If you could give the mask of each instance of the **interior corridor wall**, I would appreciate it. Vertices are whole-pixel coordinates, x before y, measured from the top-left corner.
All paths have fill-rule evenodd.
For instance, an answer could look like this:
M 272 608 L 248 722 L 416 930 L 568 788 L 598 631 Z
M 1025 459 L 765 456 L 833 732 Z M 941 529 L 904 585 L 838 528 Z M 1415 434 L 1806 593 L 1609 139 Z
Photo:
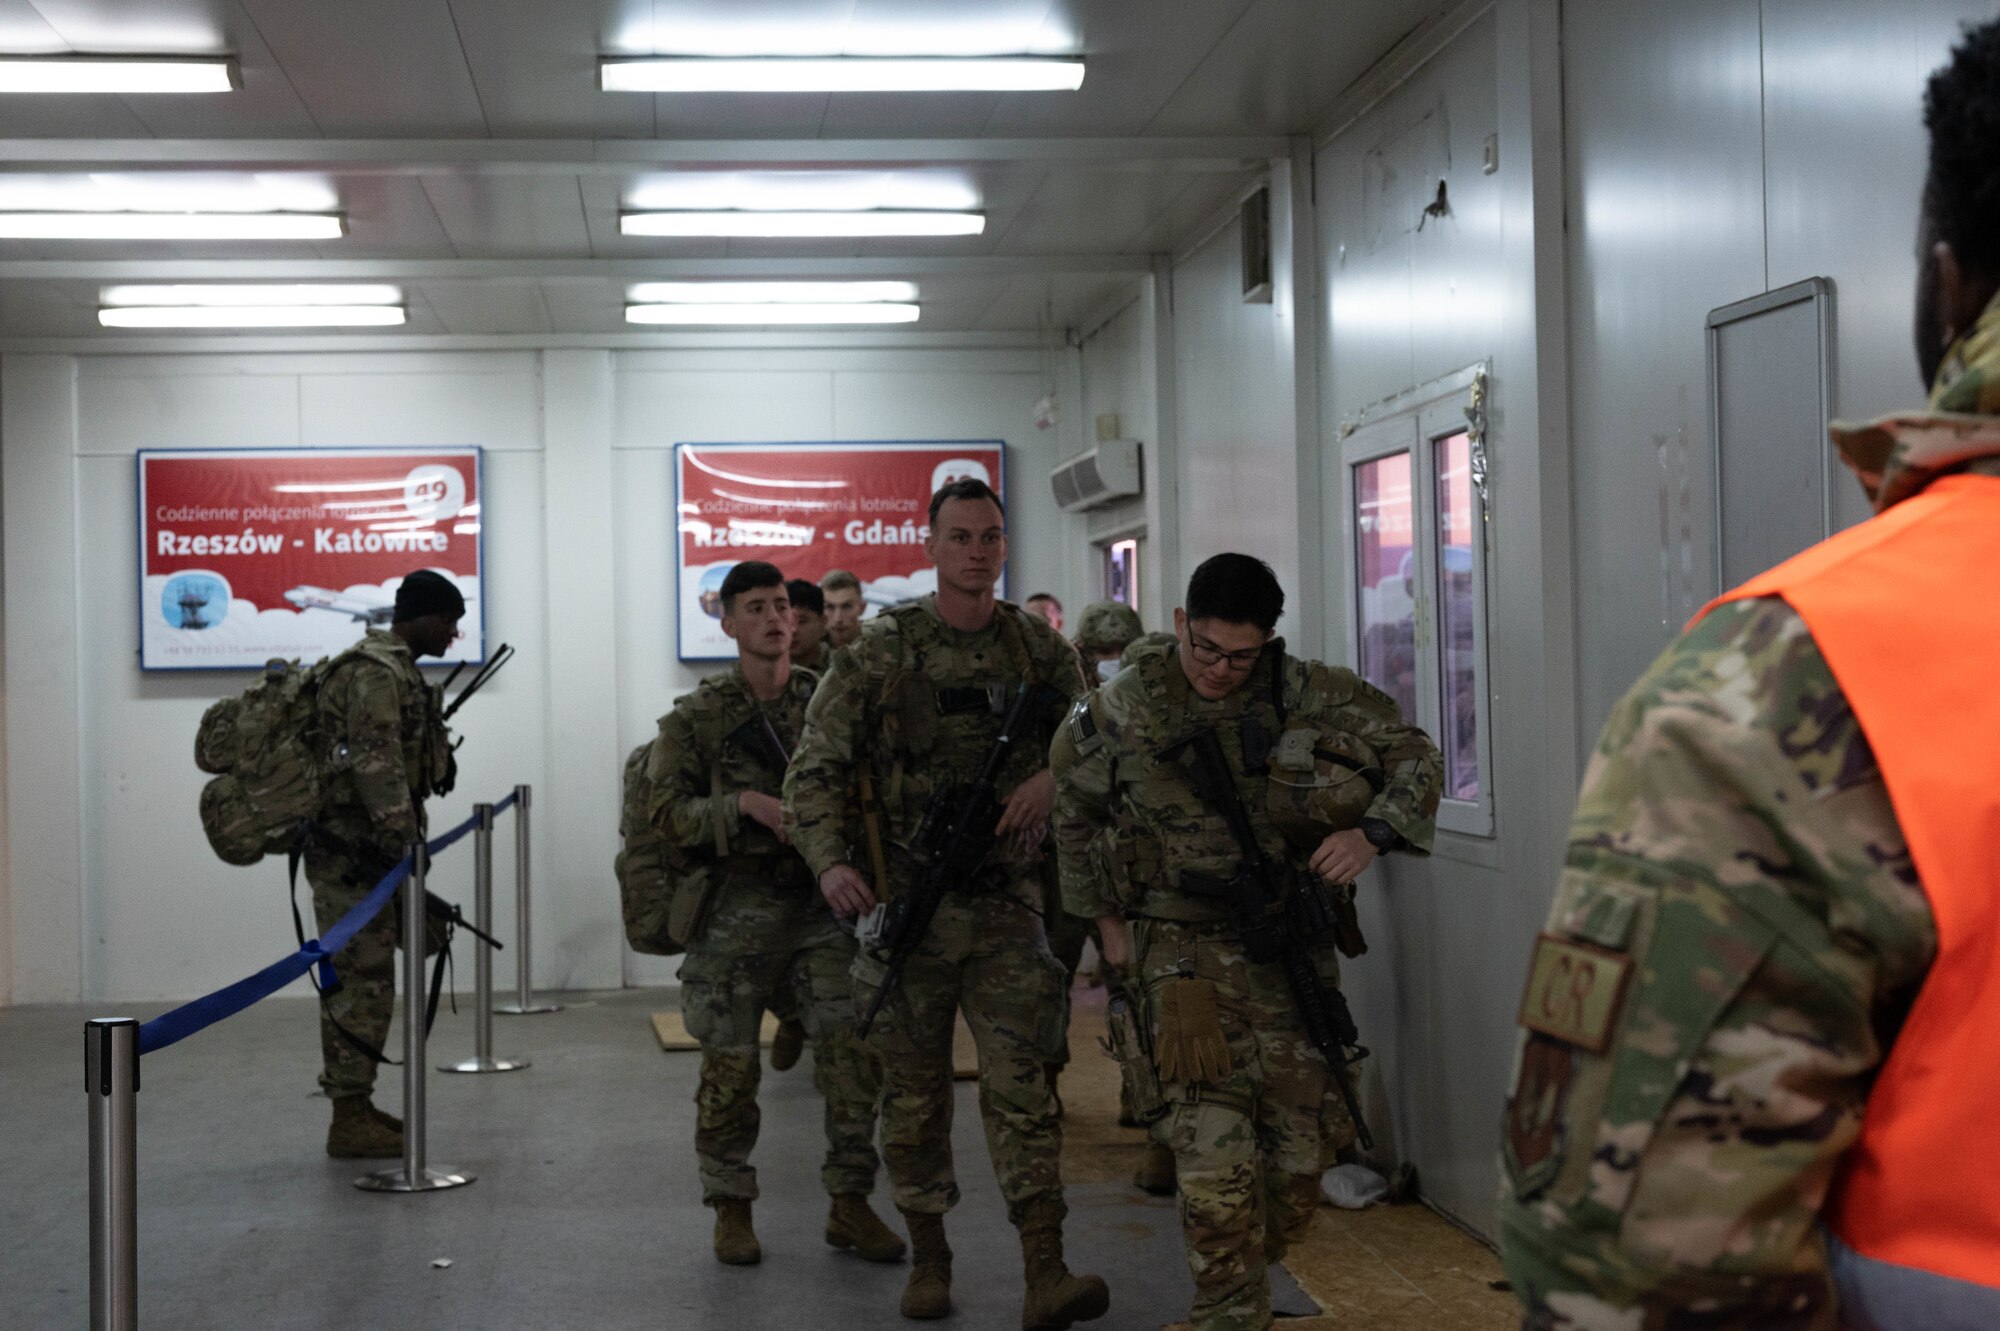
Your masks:
M 1561 292 L 1561 274 L 1542 262 L 1560 235 L 1560 176 L 1555 172 L 1556 7 L 1538 0 L 1500 0 L 1363 111 L 1319 150 L 1316 167 L 1323 318 L 1321 483 L 1325 566 L 1310 581 L 1324 598 L 1330 660 L 1351 662 L 1354 638 L 1345 589 L 1354 572 L 1345 517 L 1354 501 L 1341 448 L 1351 426 L 1385 400 L 1479 364 L 1490 368 L 1490 497 L 1479 530 L 1485 541 L 1488 691 L 1495 831 L 1489 838 L 1440 831 L 1432 858 L 1392 857 L 1364 879 L 1359 908 L 1372 946 L 1343 976 L 1375 1064 L 1377 1131 L 1393 1156 L 1416 1164 L 1427 1199 L 1491 1234 L 1500 1104 L 1514 1047 L 1514 1020 L 1529 950 L 1559 871 L 1560 830 L 1575 788 L 1570 716 L 1566 442 L 1562 426 L 1560 314 L 1551 340 L 1549 292 Z M 1488 141 L 1497 146 L 1496 170 L 1484 169 Z M 1427 212 L 1443 182 L 1447 207 Z
M 447 826 L 521 781 L 535 786 L 536 984 L 543 988 L 614 987 L 627 975 L 611 870 L 621 758 L 699 670 L 674 660 L 670 444 L 683 440 L 1002 438 L 1011 442 L 1016 581 L 1051 576 L 1062 540 L 1044 487 L 1053 442 L 1036 438 L 1028 417 L 1040 390 L 1032 351 L 807 349 L 678 353 L 587 351 L 265 353 L 0 357 L 7 585 L 6 793 L 11 836 L 13 1002 L 187 998 L 239 977 L 293 947 L 282 862 L 232 869 L 212 857 L 197 825 L 191 739 L 204 707 L 249 682 L 243 673 L 142 674 L 137 665 L 134 453 L 140 448 L 478 444 L 485 448 L 488 643 L 512 642 L 521 654 L 456 721 L 465 738 L 458 791 L 433 805 L 433 827 Z M 470 859 L 463 854 L 439 860 L 436 890 L 470 901 Z M 504 926 L 512 840 L 503 834 L 496 856 Z
M 1834 415 L 1858 420 L 1923 403 L 1910 337 L 1918 195 L 1926 167 L 1921 92 L 1964 24 L 2000 13 L 1992 0 L 1688 0 L 1668 6 L 1616 0 L 1563 7 L 1570 243 L 1581 742 L 1590 746 L 1613 704 L 1693 612 L 1716 593 L 1713 457 L 1708 421 L 1704 320 L 1711 309 L 1818 275 L 1835 284 Z M 1852 524 L 1868 515 L 1858 484 L 1835 466 L 1836 525 Z

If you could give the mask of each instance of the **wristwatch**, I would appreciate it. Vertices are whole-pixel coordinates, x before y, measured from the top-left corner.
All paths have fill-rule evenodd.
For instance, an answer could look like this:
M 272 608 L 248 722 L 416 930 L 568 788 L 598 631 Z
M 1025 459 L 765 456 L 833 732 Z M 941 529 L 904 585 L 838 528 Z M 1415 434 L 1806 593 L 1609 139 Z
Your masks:
M 1359 828 L 1370 844 L 1377 849 L 1378 854 L 1384 854 L 1399 847 L 1404 844 L 1403 839 L 1386 821 L 1371 817 L 1365 817 L 1360 820 Z

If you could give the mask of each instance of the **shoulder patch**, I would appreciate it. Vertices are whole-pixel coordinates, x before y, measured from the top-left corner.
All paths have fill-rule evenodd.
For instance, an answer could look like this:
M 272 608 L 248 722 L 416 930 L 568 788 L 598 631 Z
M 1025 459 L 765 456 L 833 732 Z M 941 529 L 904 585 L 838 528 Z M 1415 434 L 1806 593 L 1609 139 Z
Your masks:
M 1630 954 L 1545 934 L 1538 937 L 1531 960 L 1530 975 L 1518 1019 L 1521 1026 L 1600 1055 L 1608 1048 L 1633 964 Z
M 1104 736 L 1093 713 L 1091 699 L 1088 695 L 1077 700 L 1070 710 L 1066 722 L 1071 742 L 1079 756 L 1088 755 L 1103 744 Z

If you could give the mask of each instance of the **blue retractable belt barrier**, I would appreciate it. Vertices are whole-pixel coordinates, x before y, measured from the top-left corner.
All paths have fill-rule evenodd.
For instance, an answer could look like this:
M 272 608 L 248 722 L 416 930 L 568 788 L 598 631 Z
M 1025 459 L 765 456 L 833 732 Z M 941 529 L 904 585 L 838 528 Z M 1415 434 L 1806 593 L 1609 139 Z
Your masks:
M 237 1013 L 280 990 L 318 965 L 323 986 L 334 982 L 330 961 L 384 908 L 411 873 L 411 859 L 406 855 L 361 901 L 319 939 L 309 940 L 296 952 L 242 980 L 176 1008 L 139 1027 L 139 1053 L 143 1055 L 163 1049 Z M 433 859 L 472 831 L 478 822 L 476 815 L 426 844 Z M 496 815 L 517 803 L 518 795 L 511 794 L 493 806 Z

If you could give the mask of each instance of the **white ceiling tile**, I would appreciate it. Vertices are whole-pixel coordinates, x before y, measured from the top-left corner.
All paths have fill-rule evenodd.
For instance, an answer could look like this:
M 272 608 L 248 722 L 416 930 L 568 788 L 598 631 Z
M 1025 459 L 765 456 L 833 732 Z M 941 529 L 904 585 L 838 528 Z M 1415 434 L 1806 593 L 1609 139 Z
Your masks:
M 463 258 L 521 257 L 589 257 L 591 246 L 576 176 L 433 175 L 422 178 L 422 186 L 457 255 Z
M 452 8 L 488 126 L 495 137 L 558 135 L 622 138 L 651 136 L 655 130 L 652 98 L 598 90 L 598 59 L 614 49 L 614 36 L 651 17 L 651 0 L 566 0 L 453 0 Z
M 552 324 L 539 282 L 530 280 L 482 282 L 427 282 L 416 285 L 425 305 L 434 313 L 444 331 L 461 335 L 543 333 L 560 331 Z
M 1404 35 L 1444 7 L 1442 0 L 1377 0 L 1369 5 L 1333 4 L 1323 0 L 1257 0 L 1144 128 L 1152 134 L 1292 133 L 1310 131 L 1334 101 Z
M 340 177 L 336 183 L 349 224 L 348 237 L 322 243 L 319 251 L 327 258 L 456 257 L 449 237 L 419 179 L 407 176 L 354 176 Z
M 298 0 L 240 0 L 325 135 L 404 137 L 485 136 L 488 130 L 446 0 L 341 0 L 337 3 L 302 3 Z

